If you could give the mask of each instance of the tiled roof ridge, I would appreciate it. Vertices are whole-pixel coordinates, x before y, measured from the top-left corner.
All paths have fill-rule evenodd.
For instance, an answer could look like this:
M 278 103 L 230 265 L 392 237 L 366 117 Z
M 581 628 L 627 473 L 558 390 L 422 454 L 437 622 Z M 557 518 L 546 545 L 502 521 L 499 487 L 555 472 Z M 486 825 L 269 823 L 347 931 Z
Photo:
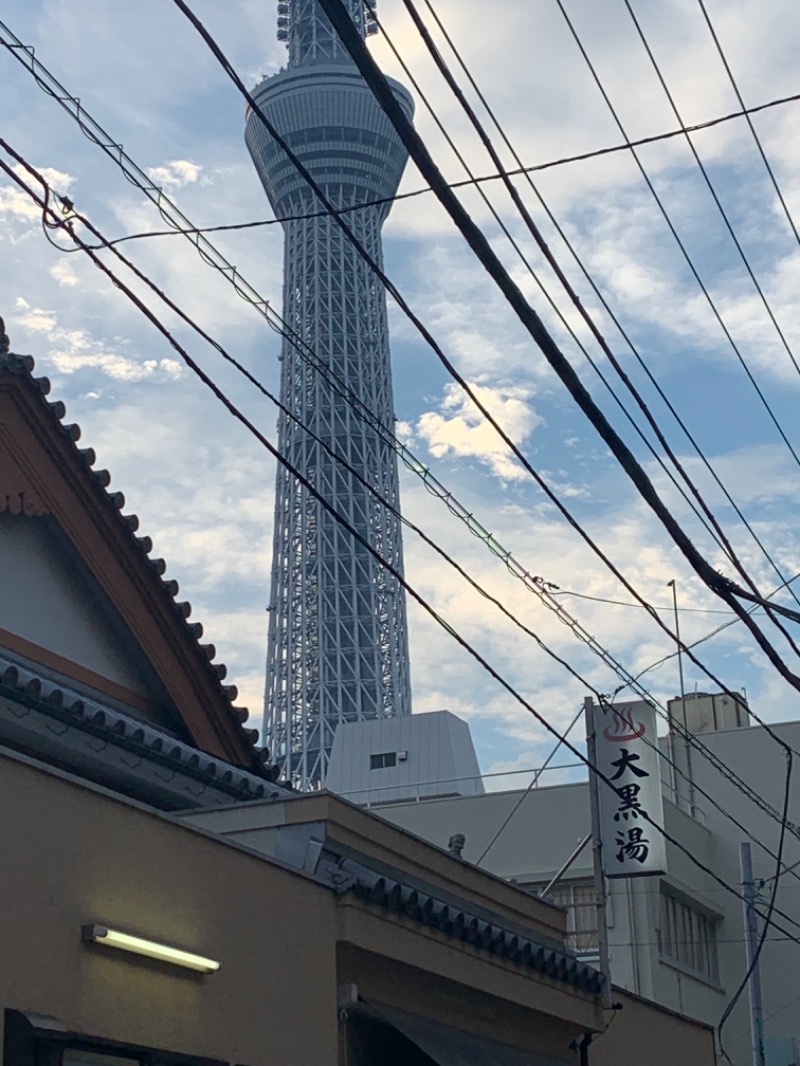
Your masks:
M 253 764 L 268 782 L 276 780 L 279 770 L 269 762 L 269 754 L 266 748 L 257 749 L 258 730 L 244 728 L 250 712 L 247 708 L 233 705 L 239 693 L 235 685 L 223 685 L 228 670 L 224 663 L 214 663 L 216 648 L 213 643 L 200 643 L 203 632 L 202 623 L 188 621 L 192 609 L 190 601 L 177 601 L 179 586 L 176 580 L 163 578 L 167 564 L 162 557 L 151 557 L 153 542 L 149 536 L 136 536 L 140 519 L 135 513 L 124 515 L 125 496 L 121 491 L 106 491 L 112 479 L 107 469 L 94 469 L 96 454 L 93 448 L 80 448 L 76 445 L 81 436 L 81 427 L 76 423 L 65 424 L 66 407 L 63 402 L 46 400 L 52 385 L 46 376 L 34 377 L 35 359 L 31 356 L 11 352 L 3 321 L 0 316 L 0 373 L 14 374 L 26 379 L 38 393 L 56 428 L 70 442 L 74 456 L 81 464 L 107 506 L 112 508 L 135 549 L 149 565 L 154 577 L 159 583 L 196 649 L 196 657 L 202 669 L 206 671 L 226 702 L 230 713 L 253 752 Z
M 69 725 L 73 725 L 105 738 L 109 743 L 133 751 L 140 756 L 181 770 L 204 781 L 210 781 L 237 796 L 244 794 L 249 799 L 286 797 L 284 790 L 258 775 L 203 752 L 164 731 L 155 724 L 135 719 L 121 711 L 73 689 L 61 681 L 55 681 L 0 654 L 0 688 L 14 693 L 24 701 Z
M 340 896 L 351 892 L 362 901 L 399 914 L 435 929 L 445 935 L 470 944 L 477 949 L 496 955 L 520 967 L 531 969 L 554 980 L 561 981 L 594 995 L 602 993 L 605 980 L 603 974 L 567 951 L 557 950 L 537 941 L 534 933 L 529 936 L 521 935 L 499 920 L 490 921 L 437 897 L 432 885 L 430 892 L 425 892 L 378 873 L 359 863 L 342 859 L 324 864 L 323 868 L 334 891 Z

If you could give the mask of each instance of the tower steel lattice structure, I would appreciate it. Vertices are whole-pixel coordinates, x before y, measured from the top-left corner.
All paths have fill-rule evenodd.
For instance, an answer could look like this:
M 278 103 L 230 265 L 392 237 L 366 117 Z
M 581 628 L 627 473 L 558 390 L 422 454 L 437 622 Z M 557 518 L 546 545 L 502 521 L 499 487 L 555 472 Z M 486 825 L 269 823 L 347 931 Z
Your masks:
M 405 597 L 399 584 L 282 466 L 277 472 L 268 641 L 264 732 L 273 757 L 296 788 L 315 789 L 324 783 L 334 732 L 339 723 L 411 713 Z M 245 140 L 276 216 L 312 216 L 285 222 L 283 317 L 292 333 L 389 429 L 394 417 L 385 291 L 336 222 L 321 212 L 319 199 L 253 111 L 248 112 Z M 256 102 L 338 209 L 395 195 L 407 153 L 315 0 L 290 0 L 278 4 L 278 38 L 288 44 L 289 66 L 262 81 L 253 94 Z M 286 338 L 281 353 L 281 400 L 303 425 L 324 441 L 395 507 L 399 500 L 397 454 Z M 378 552 L 402 573 L 402 549 L 399 521 L 304 429 L 282 412 L 278 424 L 279 449 Z M 347 223 L 375 261 L 382 263 L 381 229 L 391 205 L 385 204 L 347 212 Z M 346 0 L 352 17 L 364 37 L 378 28 L 363 0 Z M 411 117 L 413 99 L 399 83 L 392 82 L 393 92 Z

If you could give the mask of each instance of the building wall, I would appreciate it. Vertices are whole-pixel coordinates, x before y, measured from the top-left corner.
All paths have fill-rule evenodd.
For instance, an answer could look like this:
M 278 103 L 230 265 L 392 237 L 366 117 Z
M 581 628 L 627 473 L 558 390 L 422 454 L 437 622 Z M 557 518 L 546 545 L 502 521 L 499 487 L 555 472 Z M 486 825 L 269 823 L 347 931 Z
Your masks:
M 800 936 L 800 928 L 792 922 L 800 922 L 800 867 L 781 876 L 775 906 L 788 917 L 775 917 L 790 936 L 776 930 L 771 935 L 760 958 L 766 1037 L 791 1037 L 800 1040 L 800 948 L 791 938 Z M 700 738 L 719 759 L 749 782 L 759 797 L 781 813 L 788 760 L 778 743 L 761 727 L 705 733 Z M 751 802 L 707 760 L 692 753 L 692 769 L 694 781 L 755 837 L 751 844 L 754 877 L 767 880 L 760 898 L 766 902 L 777 864 L 765 849 L 777 852 L 781 825 Z M 717 844 L 717 870 L 732 884 L 740 884 L 739 844 L 749 838 L 700 794 L 695 799 Z M 719 945 L 726 970 L 741 973 L 744 961 L 742 905 L 735 899 L 720 893 L 725 916 L 725 941 Z M 749 1023 L 747 1009 L 740 1010 L 730 1019 L 726 1042 L 738 1050 L 749 1043 Z M 788 815 L 795 828 L 800 821 L 800 759 L 794 754 Z M 773 731 L 796 752 L 800 751 L 800 722 L 794 721 L 772 726 Z M 788 867 L 800 862 L 800 840 L 791 832 L 785 834 L 783 861 Z M 678 759 L 683 753 L 679 746 L 676 752 Z
M 668 1011 L 654 1012 L 650 1004 L 632 995 L 615 990 L 614 1001 L 621 1004 L 622 1009 L 604 1033 L 595 1038 L 590 1046 L 589 1059 L 591 1066 L 635 1066 L 646 1062 L 648 1066 L 674 1066 L 678 1063 L 687 1066 L 715 1062 L 714 1032 L 708 1025 L 687 1023 L 686 1018 Z
M 439 795 L 483 793 L 478 763 L 467 722 L 447 711 L 419 714 L 341 724 L 336 730 L 325 788 L 352 802 L 369 806 L 384 802 Z M 387 758 L 390 765 L 372 765 Z
M 1 1007 L 55 1016 L 70 1029 L 94 1036 L 255 1066 L 317 1066 L 337 1063 L 335 905 L 332 893 L 307 879 L 163 817 L 0 755 L 0 854 L 5 855 L 0 883 Z M 113 926 L 220 960 L 221 970 L 204 978 L 81 941 L 81 925 L 94 922 Z
M 741 905 L 679 850 L 667 844 L 668 876 L 608 882 L 609 941 L 612 977 L 617 987 L 714 1026 L 744 972 Z M 588 789 L 584 782 L 531 790 L 480 864 L 502 877 L 542 889 L 590 830 Z M 454 832 L 465 834 L 464 860 L 476 863 L 522 795 L 521 791 L 379 806 L 376 814 L 444 847 Z M 715 921 L 720 980 L 705 979 L 663 957 L 659 948 L 660 898 L 663 888 Z M 729 884 L 738 886 L 740 879 L 735 842 L 717 833 L 717 823 L 702 811 L 694 819 L 664 798 L 666 831 Z M 749 1063 L 747 1047 L 748 1007 L 743 996 L 728 1022 L 735 1065 Z M 566 880 L 589 884 L 592 874 L 592 853 L 587 846 L 570 868 Z M 720 796 L 718 783 L 708 788 L 730 808 L 731 798 Z M 790 999 L 788 992 L 780 999 L 770 992 L 770 1003 L 777 1005 Z M 789 960 L 786 945 L 778 944 L 786 966 Z
M 19 516 L 4 512 L 0 516 L 0 584 L 4 592 L 0 598 L 0 628 L 112 681 L 135 693 L 157 700 L 164 700 L 164 693 L 129 636 L 125 639 L 119 619 L 69 550 L 64 537 L 48 517 Z

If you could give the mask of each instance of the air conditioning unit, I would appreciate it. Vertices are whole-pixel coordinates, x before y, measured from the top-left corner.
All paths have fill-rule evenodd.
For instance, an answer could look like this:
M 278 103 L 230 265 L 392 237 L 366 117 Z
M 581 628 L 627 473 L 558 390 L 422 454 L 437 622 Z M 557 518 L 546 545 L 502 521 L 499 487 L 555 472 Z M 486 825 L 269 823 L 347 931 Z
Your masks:
M 403 751 L 398 751 L 397 756 L 398 761 L 407 761 L 408 757 L 408 750 L 401 750 Z

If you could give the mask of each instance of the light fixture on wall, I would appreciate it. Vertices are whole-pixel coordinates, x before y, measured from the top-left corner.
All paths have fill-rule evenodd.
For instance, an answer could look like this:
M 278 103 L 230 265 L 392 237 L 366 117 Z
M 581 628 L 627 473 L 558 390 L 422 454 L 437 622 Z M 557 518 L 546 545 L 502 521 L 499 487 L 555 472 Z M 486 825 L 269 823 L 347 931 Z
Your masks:
M 180 967 L 207 974 L 215 972 L 220 969 L 220 963 L 216 961 L 187 951 L 95 924 L 89 924 L 82 927 L 82 937 L 84 941 L 100 944 L 169 963 Z

